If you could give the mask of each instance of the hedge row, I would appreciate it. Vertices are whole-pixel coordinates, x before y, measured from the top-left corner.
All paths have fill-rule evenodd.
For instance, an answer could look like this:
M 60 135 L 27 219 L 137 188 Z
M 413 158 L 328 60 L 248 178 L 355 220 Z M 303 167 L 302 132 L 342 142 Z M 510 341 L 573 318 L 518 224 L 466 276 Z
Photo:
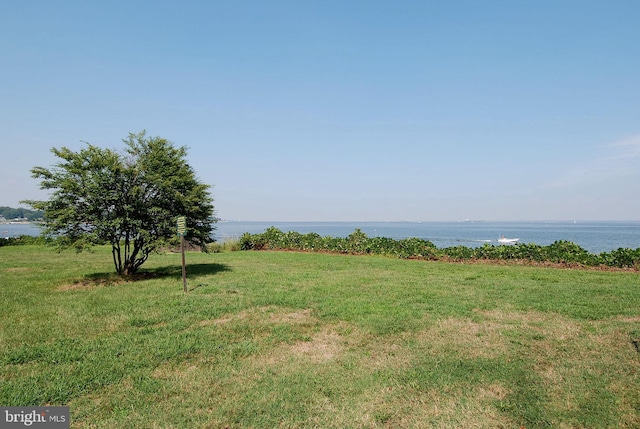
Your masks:
M 327 252 L 358 255 L 369 254 L 392 256 L 402 258 L 463 261 L 482 260 L 527 261 L 540 263 L 579 264 L 585 266 L 602 266 L 622 268 L 634 268 L 640 271 L 640 248 L 634 249 L 623 248 L 598 254 L 590 253 L 578 245 L 568 241 L 561 240 L 547 246 L 541 246 L 536 244 L 494 245 L 488 244 L 475 248 L 460 246 L 437 248 L 432 242 L 417 238 L 402 239 L 398 240 L 382 237 L 369 237 L 358 229 L 345 238 L 324 236 L 314 233 L 303 234 L 293 231 L 283 232 L 272 226 L 262 233 L 256 234 L 245 233 L 241 236 L 239 245 L 242 250 L 286 250 Z
M 19 235 L 21 236 L 0 238 L 0 247 L 6 246 L 25 245 L 39 245 L 44 244 L 49 242 L 48 240 L 40 236 Z

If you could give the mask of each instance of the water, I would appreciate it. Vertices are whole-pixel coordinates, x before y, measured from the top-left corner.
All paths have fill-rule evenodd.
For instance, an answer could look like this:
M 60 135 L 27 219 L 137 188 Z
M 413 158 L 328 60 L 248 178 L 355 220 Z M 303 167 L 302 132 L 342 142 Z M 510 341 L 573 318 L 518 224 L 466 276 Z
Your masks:
M 4 223 L 0 223 L 0 239 L 20 236 L 21 235 L 36 236 L 40 234 L 40 228 L 35 224 L 26 223 L 24 224 L 20 223 L 14 224 Z
M 521 243 L 534 243 L 540 245 L 548 245 L 558 240 L 567 240 L 575 243 L 592 253 L 608 252 L 620 248 L 640 248 L 640 222 L 459 222 L 246 222 L 226 221 L 217 223 L 214 236 L 219 241 L 238 238 L 245 232 L 260 233 L 273 226 L 283 231 L 296 231 L 304 234 L 314 232 L 324 236 L 346 237 L 358 228 L 371 237 L 381 236 L 397 239 L 416 237 L 429 240 L 439 247 L 459 246 L 476 247 L 486 243 L 497 244 L 496 240 L 503 235 L 509 238 L 519 238 Z M 0 238 L 22 235 L 38 235 L 40 231 L 35 224 L 0 224 Z

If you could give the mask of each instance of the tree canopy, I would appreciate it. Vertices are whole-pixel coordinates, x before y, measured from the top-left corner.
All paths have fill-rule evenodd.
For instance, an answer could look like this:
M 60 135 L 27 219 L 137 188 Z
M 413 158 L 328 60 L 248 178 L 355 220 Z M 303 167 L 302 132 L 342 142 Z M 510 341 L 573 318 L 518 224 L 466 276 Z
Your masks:
M 134 274 L 153 252 L 166 245 L 176 236 L 176 217 L 185 216 L 187 220 L 186 240 L 206 251 L 206 244 L 210 242 L 215 222 L 213 200 L 209 192 L 209 186 L 200 182 L 186 159 L 186 147 L 176 147 L 164 138 L 146 136 L 146 132 L 142 131 L 123 140 L 126 146 L 123 152 L 102 148 L 86 143 L 86 147 L 75 153 L 66 147 L 50 149 L 61 160 L 51 168 L 35 167 L 31 170 L 34 178 L 41 179 L 40 188 L 52 191 L 47 201 L 24 201 L 33 208 L 44 212 L 44 235 L 55 238 L 55 242 L 63 248 L 75 248 L 79 250 L 98 244 L 109 243 L 112 248 L 113 262 L 117 273 L 125 275 Z

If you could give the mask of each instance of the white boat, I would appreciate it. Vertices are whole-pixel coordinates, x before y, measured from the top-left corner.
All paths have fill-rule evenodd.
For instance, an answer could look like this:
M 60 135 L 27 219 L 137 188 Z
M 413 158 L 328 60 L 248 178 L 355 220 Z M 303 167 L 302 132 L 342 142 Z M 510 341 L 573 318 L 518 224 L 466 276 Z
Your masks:
M 501 236 L 497 241 L 502 244 L 513 244 L 517 243 L 520 239 L 518 238 L 507 238 L 503 236 Z

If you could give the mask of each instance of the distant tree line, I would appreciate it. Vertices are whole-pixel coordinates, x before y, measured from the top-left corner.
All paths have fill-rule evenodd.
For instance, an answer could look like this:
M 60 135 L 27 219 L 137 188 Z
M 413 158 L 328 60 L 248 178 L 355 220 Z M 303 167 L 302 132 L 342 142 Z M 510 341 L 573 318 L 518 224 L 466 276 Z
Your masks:
M 13 208 L 5 206 L 0 206 L 0 216 L 1 216 L 8 220 L 19 218 L 25 218 L 30 221 L 41 220 L 43 217 L 44 212 L 39 210 L 31 210 L 23 208 Z

